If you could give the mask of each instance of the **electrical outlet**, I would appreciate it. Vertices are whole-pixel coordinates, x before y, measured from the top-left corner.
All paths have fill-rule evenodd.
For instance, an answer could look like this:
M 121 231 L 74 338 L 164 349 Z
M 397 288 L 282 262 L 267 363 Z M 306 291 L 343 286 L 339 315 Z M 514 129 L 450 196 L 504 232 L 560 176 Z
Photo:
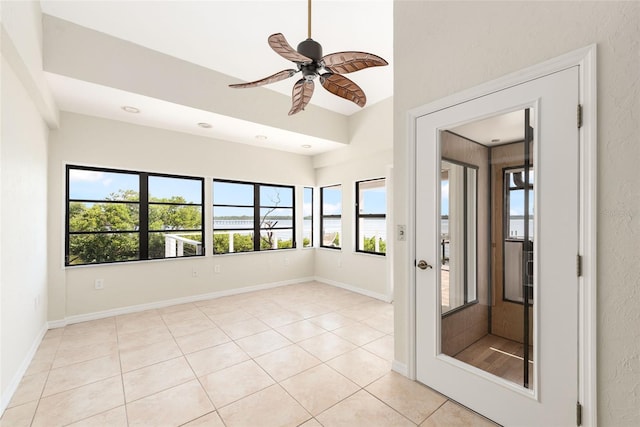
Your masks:
M 94 283 L 94 287 L 96 290 L 100 290 L 104 289 L 104 279 L 96 279 Z
M 198 271 L 194 269 L 193 271 L 192 269 L 192 275 L 191 273 L 192 278 L 197 278 L 199 276 Z
M 221 269 L 220 265 L 215 265 L 214 268 L 214 272 L 217 273 L 221 273 Z

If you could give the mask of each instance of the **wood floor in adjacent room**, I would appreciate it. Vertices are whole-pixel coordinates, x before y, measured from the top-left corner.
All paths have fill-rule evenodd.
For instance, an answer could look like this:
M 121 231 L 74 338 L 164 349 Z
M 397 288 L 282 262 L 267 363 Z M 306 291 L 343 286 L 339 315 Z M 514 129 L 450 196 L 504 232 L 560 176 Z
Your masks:
M 523 344 L 494 335 L 487 335 L 482 338 L 456 355 L 455 358 L 464 362 L 522 386 L 524 377 Z M 530 345 L 528 366 L 529 372 L 529 378 L 533 378 L 533 349 Z
M 281 426 L 491 426 L 490 422 L 426 387 L 391 371 L 394 344 L 393 305 L 315 281 L 86 322 L 48 331 L 0 422 L 2 427 L 39 426 L 223 426 L 258 427 Z

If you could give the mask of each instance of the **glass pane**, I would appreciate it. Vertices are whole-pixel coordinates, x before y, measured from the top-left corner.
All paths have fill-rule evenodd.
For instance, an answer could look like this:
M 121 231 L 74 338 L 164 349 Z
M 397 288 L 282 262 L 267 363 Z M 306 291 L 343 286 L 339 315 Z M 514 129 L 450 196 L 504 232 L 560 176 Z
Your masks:
M 359 182 L 358 189 L 359 187 L 359 195 L 358 208 L 360 214 L 386 214 L 386 193 L 385 180 L 383 179 L 371 181 Z
M 139 201 L 139 178 L 138 174 L 108 172 L 96 170 L 69 169 L 69 193 L 68 198 L 72 200 L 114 200 Z
M 260 205 L 267 207 L 293 207 L 293 188 L 289 187 L 275 186 L 270 186 L 260 185 Z
M 366 218 L 360 218 L 359 225 L 360 237 L 358 243 L 358 250 L 377 253 L 386 253 L 386 219 Z
M 253 236 L 253 231 L 222 230 L 216 230 L 214 233 L 214 253 L 217 254 L 254 251 Z
M 305 187 L 303 193 L 303 215 L 305 219 L 310 219 L 313 214 L 313 189 L 311 188 Z
M 465 211 L 467 220 L 465 237 L 466 236 L 466 273 L 466 296 L 465 303 L 477 301 L 477 240 L 478 233 L 477 226 L 477 196 L 477 169 L 466 167 L 466 204 Z
M 153 232 L 149 234 L 149 258 L 164 258 L 202 255 L 202 233 L 173 233 Z
M 341 230 L 341 219 L 336 219 L 332 218 L 330 219 L 323 219 L 323 227 L 322 246 L 331 247 L 341 247 L 341 240 L 340 236 Z
M 69 231 L 74 232 L 117 231 L 133 231 L 138 229 L 139 223 L 139 205 L 136 203 L 93 203 L 69 202 Z
M 529 126 L 529 110 L 520 110 L 441 131 L 439 136 L 442 159 L 440 212 L 441 218 L 440 252 L 441 264 L 439 308 L 443 314 L 440 319 L 439 344 L 440 352 L 527 389 L 533 388 L 533 351 L 535 344 L 533 298 L 534 189 L 533 140 L 527 141 L 535 133 Z
M 253 232 L 234 232 L 232 241 L 233 243 L 233 248 L 230 248 L 230 252 L 245 252 L 254 250 L 253 240 L 254 236 Z
M 261 218 L 260 219 L 260 228 L 272 228 L 293 227 L 293 209 L 288 209 L 262 208 L 260 211 Z
M 191 179 L 153 176 L 149 176 L 148 184 L 149 198 L 149 202 L 166 202 L 177 203 L 202 204 L 202 181 L 198 179 Z
M 509 215 L 509 220 L 507 224 L 507 238 L 520 240 L 524 239 L 525 224 L 524 223 L 525 214 L 524 210 L 525 200 L 525 193 L 529 194 L 529 211 L 527 216 L 529 217 L 529 235 L 533 237 L 533 227 L 534 223 L 533 219 L 533 171 L 530 169 L 529 178 L 529 191 L 524 191 L 525 184 L 523 168 L 518 168 L 505 171 L 505 179 L 508 185 L 506 203 L 509 205 L 505 208 Z
M 213 185 L 213 197 L 214 205 L 226 205 L 249 206 L 253 206 L 254 202 L 254 188 L 253 184 L 233 183 L 217 181 L 214 180 Z
M 476 275 L 477 267 L 476 244 L 476 217 L 477 207 L 476 168 L 443 160 L 441 164 L 441 236 L 440 240 L 441 256 L 441 310 L 443 314 L 462 307 L 476 300 L 477 291 Z
M 304 187 L 303 214 L 303 247 L 309 247 L 313 246 L 313 188 Z
M 202 210 L 201 206 L 191 205 L 179 205 L 149 204 L 149 231 L 172 230 L 193 230 L 202 228 Z
M 342 209 L 341 186 L 335 186 L 331 187 L 326 187 L 321 189 L 322 193 L 322 215 L 341 215 Z
M 261 250 L 278 249 L 287 249 L 293 247 L 293 231 L 290 229 L 286 230 L 261 230 L 260 241 L 260 246 Z
M 253 208 L 235 207 L 214 207 L 213 211 L 214 219 L 214 229 L 239 229 L 243 228 L 248 229 L 253 229 L 253 215 L 254 211 Z
M 138 233 L 102 233 L 98 234 L 73 234 L 69 235 L 69 248 L 68 265 L 74 265 L 89 264 L 111 262 L 136 260 L 139 259 L 139 237 Z

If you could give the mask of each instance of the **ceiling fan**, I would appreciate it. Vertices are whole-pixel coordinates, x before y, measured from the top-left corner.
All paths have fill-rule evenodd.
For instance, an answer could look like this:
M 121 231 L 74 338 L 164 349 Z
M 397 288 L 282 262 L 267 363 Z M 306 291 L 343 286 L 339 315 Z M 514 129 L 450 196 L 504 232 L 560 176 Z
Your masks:
M 292 49 L 282 33 L 271 34 L 268 39 L 269 46 L 277 53 L 286 59 L 292 61 L 296 64 L 296 68 L 284 70 L 262 79 L 252 82 L 228 85 L 233 88 L 247 88 L 260 86 L 277 82 L 292 77 L 298 72 L 302 72 L 302 77 L 294 84 L 292 92 L 292 107 L 288 114 L 293 115 L 303 110 L 309 102 L 314 92 L 314 79 L 318 76 L 322 86 L 333 94 L 353 102 L 360 107 L 364 107 L 366 103 L 366 96 L 361 88 L 355 83 L 342 75 L 361 70 L 368 67 L 388 65 L 387 61 L 376 55 L 364 52 L 350 51 L 333 53 L 323 56 L 322 46 L 311 38 L 311 0 L 308 0 L 308 38 L 297 45 L 297 50 Z

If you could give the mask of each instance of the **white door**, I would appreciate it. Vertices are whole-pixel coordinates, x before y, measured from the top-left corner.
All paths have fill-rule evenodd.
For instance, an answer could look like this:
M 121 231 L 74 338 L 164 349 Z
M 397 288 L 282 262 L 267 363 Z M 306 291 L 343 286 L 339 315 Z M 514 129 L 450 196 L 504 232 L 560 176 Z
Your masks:
M 416 274 L 416 379 L 500 424 L 511 426 L 575 426 L 578 386 L 578 280 L 576 271 L 579 231 L 579 141 L 576 114 L 579 97 L 579 70 L 577 66 L 419 117 L 416 123 Z M 489 290 L 496 280 L 507 280 L 482 263 L 491 263 L 496 254 L 512 250 L 503 242 L 510 236 L 517 243 L 518 230 L 506 232 L 503 240 L 495 241 L 495 228 L 505 224 L 491 218 L 493 232 L 474 229 L 482 226 L 482 215 L 495 216 L 494 205 L 481 203 L 486 194 L 472 189 L 482 185 L 483 167 L 473 162 L 443 162 L 443 137 L 464 125 L 515 111 L 530 111 L 533 138 L 527 163 L 534 171 L 518 175 L 521 187 L 523 176 L 531 193 L 525 218 L 528 241 L 533 251 L 532 262 L 523 257 L 515 276 L 525 270 L 533 288 L 528 302 L 508 300 L 499 288 L 488 295 L 482 289 L 483 276 L 487 278 Z M 476 310 L 483 301 L 489 309 L 488 319 L 476 322 L 467 318 L 466 323 L 481 331 L 485 324 L 491 334 L 491 310 L 497 311 L 497 303 L 527 304 L 529 314 L 515 317 L 514 323 L 523 322 L 531 352 L 524 358 L 499 349 L 491 349 L 518 360 L 527 372 L 526 384 L 506 377 L 485 366 L 459 357 L 443 347 L 443 319 L 467 308 Z M 465 285 L 456 296 L 458 309 L 449 308 L 449 276 L 454 283 L 464 281 Z M 447 202 L 443 180 L 465 190 L 465 196 Z M 445 225 L 465 203 L 476 207 L 464 211 L 464 222 Z M 505 222 L 516 228 L 524 221 L 515 213 L 507 213 Z M 460 336 L 456 344 L 460 350 L 468 346 L 469 337 Z M 463 183 L 457 176 L 473 176 L 473 183 L 469 185 Z M 465 231 L 474 234 L 462 240 L 458 236 Z M 509 321 L 503 321 L 499 326 L 509 329 Z M 496 183 L 495 175 L 490 175 L 489 183 Z M 453 239 L 465 244 L 454 247 Z M 519 173 L 517 167 L 503 170 Z M 462 263 L 460 253 L 469 255 Z M 476 223 L 475 227 L 468 219 L 470 214 Z M 453 268 L 461 272 L 455 278 Z M 451 301 L 456 292 L 451 288 Z

